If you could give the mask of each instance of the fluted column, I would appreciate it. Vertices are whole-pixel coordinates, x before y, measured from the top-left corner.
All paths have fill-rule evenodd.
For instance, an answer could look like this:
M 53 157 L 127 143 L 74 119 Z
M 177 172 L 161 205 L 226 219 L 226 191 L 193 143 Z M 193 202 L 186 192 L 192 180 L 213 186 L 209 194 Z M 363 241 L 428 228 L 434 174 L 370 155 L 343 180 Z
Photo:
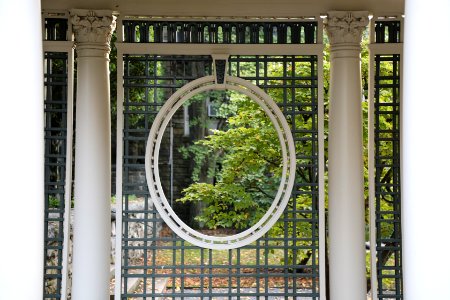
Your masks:
M 0 153 L 0 262 L 0 299 L 33 300 L 41 300 L 43 295 L 44 255 L 44 129 L 43 114 L 44 110 L 41 6 L 39 1 L 27 0 L 25 1 L 0 1 L 0 35 L 1 39 L 0 52 L 0 138 L 1 142 Z
M 71 17 L 75 39 L 77 55 L 77 89 L 76 112 L 75 171 L 75 205 L 74 224 L 72 300 L 104 300 L 109 299 L 110 246 L 110 210 L 111 176 L 110 107 L 109 82 L 109 65 L 110 39 L 115 26 L 115 19 L 110 11 L 71 10 Z
M 360 61 L 360 45 L 362 32 L 368 23 L 368 12 L 329 12 L 325 25 L 331 46 L 330 87 L 329 135 L 328 154 L 329 188 L 329 247 L 330 295 L 332 300 L 359 300 L 366 299 L 365 251 L 365 216 L 363 163 L 362 118 L 361 101 L 362 95 Z
M 438 299 L 450 299 L 450 262 L 449 258 L 450 240 L 450 217 L 449 172 L 450 168 L 449 141 L 450 124 L 449 120 L 450 102 L 448 93 L 450 62 L 449 56 L 450 42 L 448 35 L 450 28 L 450 0 L 407 0 L 405 4 L 404 71 L 404 87 L 401 124 L 402 132 L 401 156 L 402 170 L 402 215 L 404 300 Z M 431 17 L 432 23 L 424 22 L 424 16 Z

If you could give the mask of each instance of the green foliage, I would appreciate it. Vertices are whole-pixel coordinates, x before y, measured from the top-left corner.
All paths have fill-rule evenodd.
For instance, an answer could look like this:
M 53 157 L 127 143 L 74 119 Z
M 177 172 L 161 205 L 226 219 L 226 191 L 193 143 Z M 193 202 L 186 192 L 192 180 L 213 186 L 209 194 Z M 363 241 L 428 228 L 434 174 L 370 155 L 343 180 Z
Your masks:
M 184 190 L 185 196 L 178 200 L 182 202 L 189 201 L 200 201 L 207 204 L 200 215 L 195 218 L 200 223 L 211 229 L 215 229 L 219 227 L 224 228 L 229 228 L 244 229 L 260 217 L 264 212 L 258 207 L 257 202 L 252 199 L 250 194 L 246 192 L 244 186 L 233 184 L 229 184 L 221 182 L 215 185 L 204 183 L 197 183 L 192 185 Z
M 54 196 L 53 195 L 49 195 L 48 202 L 49 209 L 50 208 L 59 208 L 60 206 L 60 200 Z
M 192 171 L 191 177 L 194 182 L 200 182 L 200 173 L 202 172 L 202 168 L 201 168 L 208 159 L 211 154 L 209 149 L 205 146 L 200 144 L 201 143 L 197 143 L 186 147 L 182 147 L 178 150 L 182 155 L 184 159 L 193 159 L 194 167 Z M 208 173 L 209 177 L 213 176 L 214 169 L 210 166 L 208 166 Z M 186 198 L 180 202 L 185 202 Z
M 270 206 L 279 184 L 281 175 L 281 151 L 276 132 L 269 118 L 258 105 L 246 97 L 235 93 L 231 93 L 229 103 L 221 106 L 219 110 L 221 115 L 228 115 L 225 130 L 213 130 L 212 134 L 203 139 L 197 141 L 194 145 L 180 149 L 185 158 L 192 157 L 195 166 L 192 177 L 195 183 L 183 191 L 184 197 L 177 201 L 184 202 L 203 202 L 204 208 L 196 220 L 210 229 L 214 229 L 219 227 L 228 228 L 245 229 L 257 222 Z M 209 183 L 199 182 L 199 175 L 204 164 L 215 160 L 215 164 L 209 164 L 208 173 L 214 177 L 217 183 L 214 185 Z
M 58 196 L 50 195 L 49 194 L 48 201 L 48 207 L 51 209 L 58 209 L 62 208 L 62 205 L 64 205 L 64 199 L 59 199 L 60 197 L 63 198 L 62 195 L 56 195 Z M 74 206 L 74 198 L 72 198 L 71 203 L 71 208 L 75 207 Z

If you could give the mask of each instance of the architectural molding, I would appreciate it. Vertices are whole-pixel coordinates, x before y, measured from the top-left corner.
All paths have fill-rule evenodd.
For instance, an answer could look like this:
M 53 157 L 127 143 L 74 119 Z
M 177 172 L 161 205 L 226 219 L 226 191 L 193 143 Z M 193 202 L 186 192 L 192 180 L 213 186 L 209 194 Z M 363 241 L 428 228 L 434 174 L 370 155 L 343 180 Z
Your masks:
M 116 17 L 112 15 L 112 11 L 102 10 L 81 10 L 75 9 L 70 11 L 72 26 L 73 24 L 73 31 L 75 35 L 75 40 L 76 44 L 85 43 L 89 43 L 100 44 L 109 46 L 110 44 L 112 34 L 116 26 Z
M 109 62 L 110 42 L 112 33 L 115 28 L 115 18 L 110 11 L 74 10 L 70 11 L 77 53 L 77 76 L 75 152 L 77 156 L 75 163 L 75 182 L 74 197 L 77 204 L 74 210 L 73 237 L 73 255 L 72 300 L 88 300 L 109 299 L 109 288 L 111 236 L 110 197 L 111 189 L 110 99 L 109 88 Z
M 355 44 L 359 45 L 361 41 L 362 33 L 368 24 L 369 20 L 368 16 L 368 12 L 364 11 L 353 11 L 348 12 L 344 11 L 332 11 L 328 13 L 324 23 L 329 39 L 331 45 L 344 44 Z

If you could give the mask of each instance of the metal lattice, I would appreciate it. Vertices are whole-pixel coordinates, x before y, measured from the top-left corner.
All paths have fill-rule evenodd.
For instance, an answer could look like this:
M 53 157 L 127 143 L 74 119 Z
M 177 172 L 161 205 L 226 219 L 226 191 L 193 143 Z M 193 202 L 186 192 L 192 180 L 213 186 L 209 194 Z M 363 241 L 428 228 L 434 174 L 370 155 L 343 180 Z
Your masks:
M 318 198 L 318 139 L 317 56 L 232 56 L 229 60 L 229 71 L 231 75 L 243 78 L 264 89 L 279 105 L 291 126 L 297 153 L 297 177 L 292 197 L 285 212 L 276 225 L 282 234 L 269 233 L 249 246 L 231 250 L 217 250 L 203 249 L 189 244 L 177 236 L 165 226 L 150 201 L 144 171 L 145 145 L 152 122 L 161 106 L 176 90 L 188 82 L 212 73 L 212 61 L 210 56 L 180 56 L 124 55 L 124 88 L 123 189 L 122 282 L 122 300 L 131 297 L 174 299 L 250 299 L 319 299 L 319 275 L 318 252 L 319 237 Z M 161 173 L 163 185 L 175 174 L 183 172 L 183 167 L 171 164 L 170 155 L 161 154 L 160 160 L 166 161 L 167 172 Z M 173 132 L 182 131 L 184 124 L 173 122 Z M 131 236 L 132 227 L 142 229 L 142 236 Z M 185 181 L 177 182 L 179 190 L 189 184 L 188 175 Z M 140 284 L 131 292 L 136 279 Z M 174 143 L 183 143 L 181 139 L 174 139 Z M 165 195 L 179 192 L 175 189 Z M 135 199 L 142 199 L 141 205 Z
M 67 53 L 53 52 L 45 52 L 44 57 L 45 66 L 44 83 L 45 129 L 45 229 L 45 254 L 44 259 L 45 263 L 44 272 L 44 299 L 61 299 L 63 246 L 64 236 L 63 226 L 65 207 L 65 200 L 66 151 L 67 139 L 67 99 L 68 57 Z
M 130 43 L 199 43 L 222 44 L 313 44 L 317 42 L 317 22 L 275 22 L 271 23 L 257 22 L 173 22 L 135 21 L 127 20 L 123 22 L 124 28 L 124 41 Z
M 318 299 L 318 281 L 319 275 L 318 252 L 319 235 L 318 224 L 318 205 L 319 201 L 318 186 L 318 113 L 317 82 L 317 56 L 282 56 L 276 57 L 270 56 L 238 57 L 230 58 L 230 70 L 232 75 L 243 78 L 252 82 L 263 89 L 277 102 L 291 126 L 291 130 L 296 146 L 297 165 L 296 178 L 291 200 L 283 216 L 278 223 L 283 225 L 284 230 L 283 237 L 266 236 L 264 241 L 270 245 L 273 240 L 284 252 L 284 261 L 289 260 L 290 252 L 294 258 L 304 257 L 298 261 L 294 259 L 289 263 L 280 264 L 275 267 L 283 271 L 285 275 L 284 292 L 283 297 L 298 296 Z M 307 277 L 310 281 L 309 291 L 300 290 L 302 285 L 298 282 Z M 256 65 L 255 73 L 248 73 L 247 65 Z M 292 280 L 292 295 L 288 292 L 289 280 Z M 292 228 L 292 232 L 288 229 Z M 267 285 L 267 281 L 263 284 Z
M 400 43 L 401 39 L 400 32 L 401 34 L 400 25 L 400 21 L 379 21 L 375 22 L 375 39 L 376 43 Z
M 376 239 L 377 263 L 378 299 L 402 299 L 402 275 L 401 210 L 400 163 L 400 55 L 375 55 L 375 99 L 374 103 L 375 127 L 374 133 L 375 143 L 375 193 L 376 215 Z
M 64 18 L 46 18 L 44 22 L 44 40 L 49 41 L 67 41 L 68 24 L 68 20 Z

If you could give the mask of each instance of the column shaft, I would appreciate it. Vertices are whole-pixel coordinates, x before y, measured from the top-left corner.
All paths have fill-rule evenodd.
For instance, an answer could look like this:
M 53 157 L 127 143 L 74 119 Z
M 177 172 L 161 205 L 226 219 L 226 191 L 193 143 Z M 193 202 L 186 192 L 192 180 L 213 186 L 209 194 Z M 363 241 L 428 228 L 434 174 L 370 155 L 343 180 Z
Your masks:
M 0 299 L 41 300 L 43 295 L 44 235 L 44 131 L 42 34 L 40 1 L 27 1 L 0 1 L 0 36 L 2 40 L 0 48 L 0 97 L 1 101 L 0 118 L 0 174 L 1 205 L 0 210 Z
M 329 247 L 330 295 L 332 300 L 361 300 L 366 298 L 365 253 L 365 221 L 363 159 L 361 98 L 360 44 L 361 32 L 367 23 L 367 14 L 360 12 L 352 13 L 334 12 L 329 14 L 326 26 L 331 44 L 329 134 L 328 155 L 329 185 Z M 358 29 L 353 32 L 351 28 Z
M 407 0 L 405 10 L 404 67 L 404 93 L 402 107 L 402 215 L 404 296 L 406 300 L 439 299 L 450 299 L 450 290 L 448 286 L 450 279 L 448 254 L 450 247 L 450 237 L 448 233 L 450 226 L 449 214 L 450 210 L 449 181 L 450 160 L 448 151 L 450 124 L 449 120 L 450 102 L 446 90 L 448 86 L 450 63 L 447 50 L 450 49 L 450 41 L 447 34 L 450 29 L 450 19 L 447 15 L 450 11 L 450 1 L 446 0 Z M 432 17 L 432 23 L 423 23 L 424 17 Z
M 94 300 L 109 299 L 110 246 L 110 209 L 111 175 L 110 111 L 109 78 L 109 49 L 107 36 L 111 34 L 111 25 L 113 21 L 110 13 L 99 16 L 99 12 L 72 11 L 77 53 L 77 84 L 75 162 L 75 204 L 74 227 L 73 262 L 73 283 L 72 300 Z

